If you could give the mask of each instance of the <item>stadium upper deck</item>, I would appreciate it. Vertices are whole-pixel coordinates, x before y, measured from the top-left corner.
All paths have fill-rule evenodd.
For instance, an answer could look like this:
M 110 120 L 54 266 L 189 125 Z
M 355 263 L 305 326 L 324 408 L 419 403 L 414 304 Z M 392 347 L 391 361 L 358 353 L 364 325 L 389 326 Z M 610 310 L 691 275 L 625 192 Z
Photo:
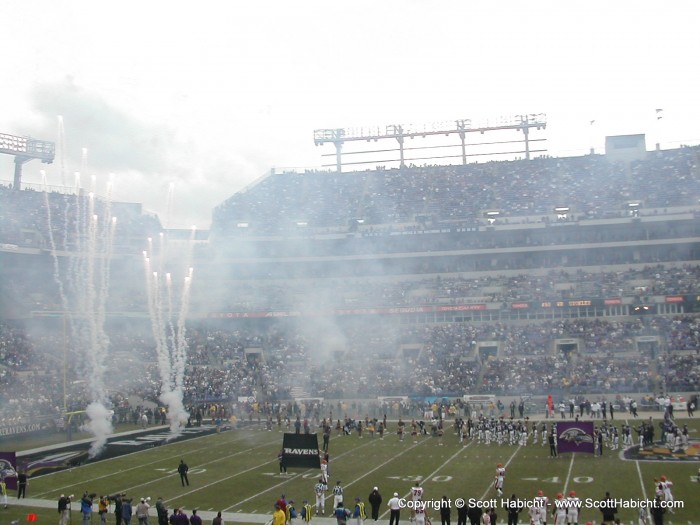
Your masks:
M 631 163 L 610 163 L 605 156 L 594 155 L 566 158 L 545 158 L 452 166 L 438 166 L 345 173 L 308 172 L 304 173 L 274 173 L 247 191 L 234 195 L 214 210 L 212 233 L 219 236 L 242 234 L 270 235 L 305 227 L 344 233 L 348 227 L 365 231 L 370 229 L 470 225 L 486 223 L 484 211 L 499 211 L 499 221 L 528 217 L 530 221 L 555 216 L 554 207 L 569 207 L 569 216 L 579 220 L 623 216 L 631 202 L 641 203 L 645 209 L 697 206 L 700 194 L 699 147 L 686 147 L 673 150 L 649 152 L 645 160 Z

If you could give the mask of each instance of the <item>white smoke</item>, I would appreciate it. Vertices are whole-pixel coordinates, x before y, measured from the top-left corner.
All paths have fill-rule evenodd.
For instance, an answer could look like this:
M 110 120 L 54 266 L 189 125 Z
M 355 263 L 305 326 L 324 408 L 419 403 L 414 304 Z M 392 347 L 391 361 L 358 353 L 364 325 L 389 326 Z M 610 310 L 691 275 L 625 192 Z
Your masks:
M 113 411 L 109 410 L 100 402 L 93 402 L 88 405 L 86 410 L 89 420 L 83 425 L 86 430 L 93 434 L 97 438 L 92 443 L 90 447 L 89 456 L 94 457 L 100 453 L 106 442 L 108 436 L 113 432 L 112 421 Z
M 144 265 L 148 304 L 152 330 L 156 345 L 158 367 L 161 379 L 161 402 L 167 406 L 167 417 L 169 421 L 171 437 L 179 435 L 186 424 L 189 416 L 183 404 L 185 370 L 187 361 L 186 321 L 189 309 L 193 270 L 190 266 L 192 257 L 192 248 L 195 232 L 193 227 L 192 236 L 184 255 L 185 273 L 180 290 L 177 290 L 171 273 L 164 273 L 163 268 L 167 265 L 166 240 L 161 233 L 157 251 L 149 238 L 149 250 L 144 253 Z M 182 261 L 182 254 L 178 253 L 176 258 Z
M 91 191 L 84 196 L 79 172 L 75 174 L 75 196 L 66 197 L 63 212 L 62 224 L 54 224 L 51 212 L 53 206 L 45 187 L 46 218 L 54 265 L 54 279 L 58 285 L 64 316 L 70 329 L 71 346 L 75 349 L 79 372 L 87 381 L 91 402 L 87 408 L 87 414 L 90 420 L 85 426 L 96 438 L 90 450 L 91 456 L 98 455 L 112 431 L 111 417 L 106 417 L 107 410 L 104 405 L 107 400 L 104 378 L 110 341 L 105 332 L 106 308 L 110 283 L 110 270 L 117 220 L 112 216 L 111 203 L 112 184 L 110 180 L 105 200 L 96 198 L 95 177 L 92 177 Z M 62 232 L 57 242 L 54 231 L 62 227 Z M 59 250 L 68 254 L 59 262 Z M 84 157 L 88 154 L 84 149 Z

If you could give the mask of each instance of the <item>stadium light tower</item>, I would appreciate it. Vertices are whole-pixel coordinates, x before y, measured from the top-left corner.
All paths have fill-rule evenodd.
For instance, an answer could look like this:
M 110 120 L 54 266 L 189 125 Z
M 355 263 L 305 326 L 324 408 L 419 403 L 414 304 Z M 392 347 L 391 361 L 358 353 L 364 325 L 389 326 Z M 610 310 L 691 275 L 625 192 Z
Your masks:
M 524 151 L 500 151 L 491 153 L 491 155 L 500 155 L 518 153 L 524 153 L 526 159 L 530 160 L 532 152 L 545 152 L 545 149 L 531 150 L 531 142 L 539 142 L 547 139 L 530 139 L 531 127 L 537 130 L 546 129 L 547 122 L 545 113 L 523 114 L 478 122 L 468 119 L 456 119 L 451 121 L 425 124 L 412 124 L 408 125 L 394 124 L 381 127 L 357 128 L 330 128 L 314 130 L 314 142 L 317 147 L 329 142 L 335 145 L 335 164 L 337 172 L 342 172 L 342 145 L 347 142 L 376 142 L 380 140 L 392 139 L 398 142 L 398 149 L 365 150 L 350 152 L 356 154 L 373 154 L 385 152 L 398 152 L 398 158 L 391 158 L 378 161 L 376 159 L 356 161 L 346 164 L 375 164 L 383 162 L 398 162 L 400 167 L 404 167 L 407 161 L 440 159 L 460 157 L 463 164 L 467 164 L 467 157 L 481 155 L 481 153 L 467 154 L 466 134 L 510 130 L 522 133 L 524 139 L 473 144 L 484 146 L 524 142 Z M 404 150 L 420 150 L 425 148 L 417 147 L 405 148 L 405 139 L 424 138 L 431 136 L 450 136 L 458 135 L 460 139 L 461 155 L 440 155 L 432 154 L 426 157 L 406 158 Z M 445 146 L 426 146 L 425 149 L 445 147 L 451 147 L 450 144 Z
M 55 157 L 55 143 L 53 142 L 39 140 L 28 137 L 23 137 L 0 133 L 0 153 L 13 155 L 15 164 L 13 189 L 20 190 L 21 186 L 22 167 L 24 163 L 34 159 L 38 159 L 47 164 L 52 163 Z

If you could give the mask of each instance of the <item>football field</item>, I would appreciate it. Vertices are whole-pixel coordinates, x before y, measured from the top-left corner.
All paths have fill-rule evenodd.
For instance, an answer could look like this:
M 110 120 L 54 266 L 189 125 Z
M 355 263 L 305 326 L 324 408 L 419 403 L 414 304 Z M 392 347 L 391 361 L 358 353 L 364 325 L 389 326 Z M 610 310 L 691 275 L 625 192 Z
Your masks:
M 402 497 L 408 497 L 410 488 L 418 481 L 425 488 L 424 501 L 440 500 L 445 495 L 452 503 L 452 522 L 456 521 L 458 499 L 479 501 L 482 505 L 495 506 L 499 523 L 506 523 L 507 515 L 493 486 L 496 465 L 501 462 L 506 469 L 503 499 L 515 494 L 520 500 L 532 500 L 540 489 L 553 501 L 558 493 L 568 494 L 572 489 L 583 502 L 579 523 L 601 523 L 601 511 L 594 506 L 607 492 L 620 501 L 618 515 L 622 524 L 636 522 L 639 512 L 638 501 L 653 499 L 656 479 L 664 475 L 673 482 L 673 494 L 680 507 L 666 513 L 665 523 L 700 524 L 700 484 L 697 480 L 700 446 L 696 421 L 678 418 L 678 425 L 688 424 L 691 438 L 688 450 L 680 457 L 659 446 L 642 460 L 639 455 L 626 460 L 621 452 L 606 448 L 601 458 L 581 453 L 563 454 L 554 459 L 549 457 L 549 447 L 530 441 L 525 446 L 467 441 L 461 445 L 451 426 L 447 427 L 442 446 L 435 437 L 420 436 L 416 443 L 409 434 L 401 442 L 395 432 L 386 434 L 384 438 L 357 435 L 339 436 L 334 430 L 330 442 L 329 488 L 341 481 L 346 506 L 352 507 L 356 496 L 366 503 L 373 486 L 378 486 L 383 498 L 380 520 L 388 520 L 387 502 L 395 491 Z M 283 433 L 274 426 L 272 431 L 249 427 L 168 444 L 31 478 L 28 491 L 28 499 L 18 502 L 10 490 L 10 509 L 0 511 L 0 523 L 26 522 L 30 514 L 35 514 L 39 523 L 58 523 L 56 503 L 61 494 L 76 496 L 71 510 L 73 523 L 82 522 L 78 500 L 85 491 L 99 495 L 125 492 L 136 504 L 141 497 L 163 498 L 168 509 L 184 508 L 187 514 L 195 507 L 207 524 L 218 510 L 223 512 L 226 523 L 264 523 L 269 521 L 275 501 L 284 493 L 300 509 L 305 498 L 314 503 L 314 486 L 321 475 L 318 469 L 290 469 L 286 476 L 280 474 L 277 455 L 281 448 Z M 182 487 L 176 468 L 182 458 L 190 466 L 189 486 Z M 326 519 L 332 510 L 332 495 L 327 492 Z M 434 523 L 439 521 L 438 511 L 428 509 Z M 520 523 L 530 523 L 524 511 L 520 516 Z M 408 521 L 409 509 L 402 511 L 402 521 Z M 106 523 L 115 524 L 114 515 L 110 513 Z M 91 521 L 97 525 L 100 519 L 95 512 Z M 313 521 L 320 524 L 328 521 L 315 516 Z M 151 525 L 158 523 L 151 509 Z M 396 423 L 389 422 L 389 429 L 396 431 Z

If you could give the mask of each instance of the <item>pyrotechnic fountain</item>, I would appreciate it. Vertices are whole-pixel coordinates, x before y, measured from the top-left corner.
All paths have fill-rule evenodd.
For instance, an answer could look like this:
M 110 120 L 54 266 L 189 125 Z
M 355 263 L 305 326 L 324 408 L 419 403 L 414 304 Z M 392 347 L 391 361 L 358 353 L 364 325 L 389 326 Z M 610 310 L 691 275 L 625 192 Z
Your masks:
M 168 407 L 168 418 L 172 437 L 178 436 L 186 424 L 189 415 L 183 405 L 184 387 L 184 377 L 187 358 L 186 321 L 188 313 L 193 270 L 190 265 L 192 256 L 191 250 L 196 229 L 192 227 L 192 236 L 185 254 L 184 261 L 185 273 L 178 291 L 172 273 L 163 271 L 167 264 L 166 257 L 166 237 L 160 233 L 157 249 L 153 246 L 153 238 L 148 238 L 148 250 L 143 252 L 148 304 L 153 334 L 155 339 L 159 372 L 161 380 L 161 388 L 160 401 Z
M 101 200 L 96 197 L 96 177 L 91 177 L 91 189 L 85 196 L 79 172 L 75 176 L 74 195 L 65 197 L 63 209 L 51 207 L 59 201 L 50 199 L 45 175 L 42 171 L 48 233 L 53 258 L 54 278 L 57 285 L 74 355 L 70 361 L 87 384 L 90 401 L 85 410 L 89 420 L 83 426 L 96 437 L 90 448 L 90 455 L 95 456 L 100 452 L 113 430 L 104 379 L 108 354 L 109 340 L 104 329 L 110 281 L 110 270 L 117 220 L 111 213 L 112 180 L 108 183 L 106 199 Z M 83 149 L 83 166 L 88 153 Z

